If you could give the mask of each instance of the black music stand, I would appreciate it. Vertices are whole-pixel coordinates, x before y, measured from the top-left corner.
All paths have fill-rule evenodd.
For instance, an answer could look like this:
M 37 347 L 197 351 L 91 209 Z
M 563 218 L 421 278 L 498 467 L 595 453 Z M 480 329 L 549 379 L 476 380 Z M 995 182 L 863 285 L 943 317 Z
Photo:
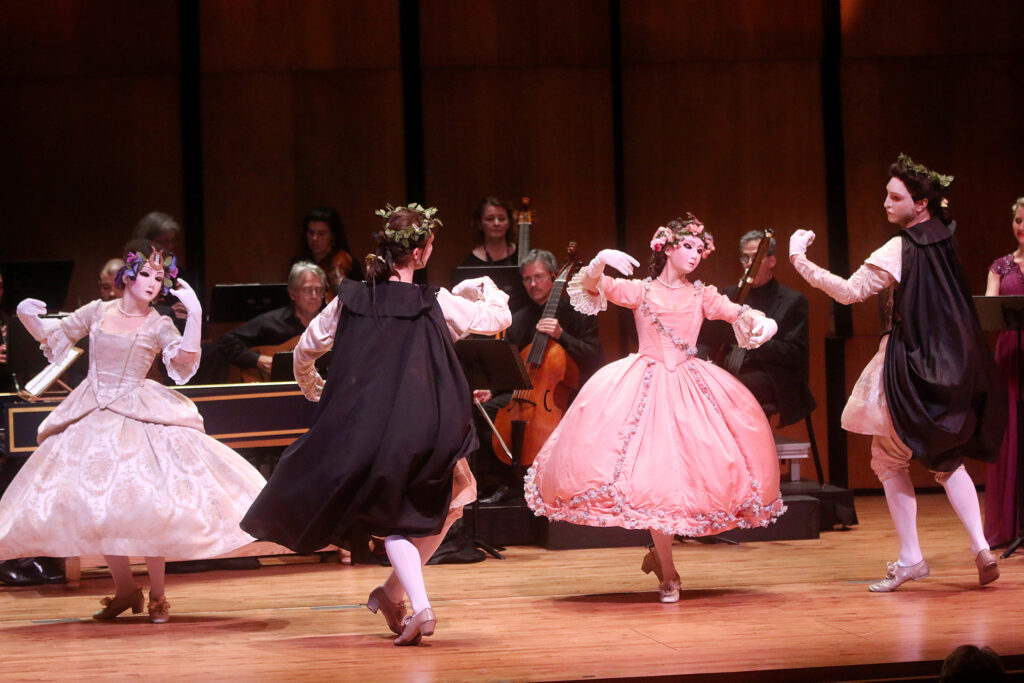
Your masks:
M 989 331 L 1016 331 L 1017 388 L 1016 395 L 1016 424 L 1017 456 L 1015 498 L 1016 519 L 1015 537 L 1001 557 L 1005 559 L 1014 553 L 1024 542 L 1024 471 L 1024 403 L 1024 365 L 1022 355 L 1022 333 L 1024 333 L 1024 296 L 974 296 L 973 300 L 983 329 Z
M 522 359 L 516 347 L 506 340 L 489 339 L 462 339 L 454 345 L 471 390 L 486 389 L 493 393 L 508 392 L 532 388 L 532 384 Z M 480 549 L 498 559 L 504 559 L 498 549 L 478 538 L 477 533 L 477 523 L 479 503 L 478 497 L 472 502 L 467 520 L 468 539 L 473 547 Z M 475 470 L 475 453 L 469 456 L 471 469 Z M 513 452 L 512 456 L 515 461 L 521 460 L 521 453 Z

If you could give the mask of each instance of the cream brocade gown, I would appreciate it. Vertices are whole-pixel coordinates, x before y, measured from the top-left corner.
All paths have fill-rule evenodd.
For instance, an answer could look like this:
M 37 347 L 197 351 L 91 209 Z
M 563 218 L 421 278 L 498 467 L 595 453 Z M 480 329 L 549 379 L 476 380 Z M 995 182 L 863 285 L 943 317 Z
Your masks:
M 90 334 L 88 377 L 44 421 L 38 431 L 39 448 L 31 455 L 0 500 L 0 559 L 33 556 L 128 555 L 191 559 L 218 556 L 255 540 L 237 526 L 264 483 L 262 476 L 237 453 L 205 434 L 202 418 L 190 399 L 145 377 L 156 355 L 161 352 L 168 374 L 178 384 L 184 383 L 194 373 L 200 358 L 185 366 L 173 361 L 182 340 L 170 319 L 151 310 L 143 323 L 133 332 L 118 334 L 102 331 L 101 322 L 114 302 L 92 301 L 61 321 L 41 320 L 49 328 L 41 346 L 51 362 L 63 358 L 77 339 Z
M 606 308 L 606 300 L 633 310 L 639 339 L 638 352 L 604 366 L 585 384 L 527 473 L 525 492 L 530 509 L 551 519 L 592 526 L 616 526 L 692 536 L 715 534 L 729 529 L 767 526 L 785 511 L 779 491 L 779 466 L 770 425 L 754 396 L 728 372 L 695 357 L 696 338 L 705 317 L 733 323 L 738 338 L 745 343 L 760 312 L 734 304 L 712 287 L 697 281 L 673 290 L 645 281 L 601 277 L 597 297 L 585 291 L 578 276 L 569 285 L 570 299 L 577 310 L 591 315 Z

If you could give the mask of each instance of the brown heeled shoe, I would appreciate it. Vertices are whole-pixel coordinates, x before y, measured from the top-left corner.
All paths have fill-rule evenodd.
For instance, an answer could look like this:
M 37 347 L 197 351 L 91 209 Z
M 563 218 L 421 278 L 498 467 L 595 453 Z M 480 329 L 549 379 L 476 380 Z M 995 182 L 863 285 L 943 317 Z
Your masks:
M 406 615 L 405 603 L 401 600 L 397 602 L 392 601 L 387 595 L 382 585 L 371 592 L 366 604 L 368 609 L 375 614 L 380 610 L 382 612 L 387 624 L 391 631 L 397 635 L 403 634 L 403 625 Z
M 662 567 L 658 556 L 655 549 L 651 548 L 643 558 L 641 568 L 645 574 L 649 574 L 653 572 L 660 582 L 664 580 Z
M 149 619 L 151 623 L 161 624 L 169 622 L 169 612 L 170 604 L 166 601 L 166 596 L 162 597 L 158 600 L 154 600 L 151 595 L 148 604 Z
M 137 614 L 142 611 L 143 603 L 143 594 L 141 588 L 137 588 L 134 592 L 125 598 L 119 599 L 115 596 L 101 598 L 100 603 L 104 608 L 93 614 L 92 618 L 96 620 L 112 620 L 126 610 L 131 608 L 133 614 Z
M 425 608 L 419 612 L 405 619 L 405 623 L 404 628 L 400 636 L 394 640 L 394 644 L 398 646 L 415 645 L 419 643 L 422 637 L 427 636 L 431 636 L 434 632 L 436 624 L 436 619 L 431 608 Z
M 978 571 L 978 575 L 979 585 L 984 586 L 998 579 L 1000 575 L 1000 571 L 995 558 L 989 549 L 983 549 L 976 555 L 976 564 Z

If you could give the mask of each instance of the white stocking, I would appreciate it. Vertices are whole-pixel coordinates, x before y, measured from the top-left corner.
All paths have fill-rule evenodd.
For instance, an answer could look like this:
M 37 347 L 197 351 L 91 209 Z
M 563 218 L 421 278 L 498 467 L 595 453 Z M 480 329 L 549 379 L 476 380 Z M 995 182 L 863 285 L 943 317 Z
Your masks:
M 392 534 L 385 539 L 385 549 L 394 571 L 410 600 L 414 614 L 430 607 L 424 584 L 420 554 L 415 545 L 406 537 Z
M 917 505 L 916 497 L 909 473 L 904 469 L 882 482 L 889 510 L 900 541 L 899 565 L 912 566 L 920 562 L 923 558 L 919 543 L 916 523 Z
M 165 594 L 165 558 L 161 556 L 146 556 L 145 560 L 147 567 L 150 584 L 149 596 L 151 600 L 163 598 Z
M 980 551 L 989 547 L 985 538 L 977 491 L 973 482 L 967 471 L 961 467 L 954 472 L 943 484 L 948 498 L 954 510 L 970 536 L 972 554 L 976 556 Z
M 463 510 L 461 507 L 450 510 L 440 532 L 435 535 L 423 537 L 415 537 L 409 540 L 418 550 L 422 566 L 426 564 L 436 551 L 448 533 L 455 521 L 462 517 Z M 393 570 L 385 581 L 383 587 L 388 598 L 394 602 L 400 602 L 404 595 L 397 573 Z

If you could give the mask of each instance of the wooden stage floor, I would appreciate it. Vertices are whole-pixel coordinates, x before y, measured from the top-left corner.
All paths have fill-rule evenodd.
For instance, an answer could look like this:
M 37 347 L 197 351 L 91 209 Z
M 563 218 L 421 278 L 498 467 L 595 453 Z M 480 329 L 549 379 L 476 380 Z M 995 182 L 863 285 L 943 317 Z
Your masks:
M 656 580 L 640 573 L 641 548 L 548 551 L 533 547 L 510 547 L 504 561 L 426 567 L 427 585 L 439 620 L 437 632 L 420 647 L 396 648 L 382 618 L 364 609 L 365 596 L 387 575 L 385 567 L 302 564 L 168 576 L 171 623 L 152 626 L 142 615 L 99 624 L 86 618 L 113 586 L 106 574 L 84 579 L 76 591 L 57 586 L 0 589 L 0 680 L 102 679 L 201 680 L 533 680 L 631 678 L 696 675 L 694 680 L 840 680 L 877 677 L 882 669 L 907 675 L 938 674 L 937 662 L 960 643 L 987 645 L 1018 662 L 1024 651 L 1024 552 L 1001 562 L 1002 578 L 980 589 L 965 535 L 943 495 L 920 496 L 920 532 L 932 576 L 892 594 L 869 594 L 866 585 L 884 574 L 886 561 L 895 558 L 896 546 L 882 497 L 858 497 L 859 526 L 847 532 L 825 532 L 819 540 L 753 543 L 735 546 L 677 543 L 674 550 L 684 589 L 680 603 L 662 606 L 657 600 Z

